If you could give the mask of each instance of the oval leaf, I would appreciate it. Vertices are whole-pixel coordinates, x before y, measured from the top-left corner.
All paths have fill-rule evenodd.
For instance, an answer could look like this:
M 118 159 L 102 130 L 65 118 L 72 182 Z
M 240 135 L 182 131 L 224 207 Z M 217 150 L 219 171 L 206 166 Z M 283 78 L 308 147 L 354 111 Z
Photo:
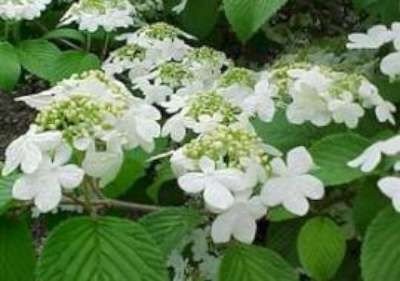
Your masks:
M 379 214 L 373 221 L 367 230 L 366 236 L 362 246 L 361 257 L 361 267 L 363 279 L 365 281 L 396 281 L 400 280 L 400 215 L 394 211 L 392 207 L 389 207 L 379 213 Z
M 341 264 L 345 256 L 346 248 L 346 242 L 344 234 L 338 226 L 330 219 L 320 217 L 309 220 L 301 229 L 298 237 L 297 246 L 300 262 L 310 277 L 316 280 L 330 280 L 335 275 Z
M 22 65 L 25 69 L 39 77 L 47 80 L 51 80 L 54 70 L 54 66 L 55 62 L 61 54 L 61 52 L 56 45 L 46 40 L 28 40 L 21 42 L 18 46 L 18 54 Z
M 199 213 L 193 209 L 179 208 L 174 209 L 168 209 L 153 213 L 146 216 L 141 219 L 140 222 L 152 236 L 162 250 L 167 254 L 175 248 L 183 238 L 191 232 L 201 221 L 201 217 Z
M 0 280 L 9 281 L 17 281 L 34 280 L 35 258 L 35 252 L 31 232 L 26 222 L 15 219 L 0 218 Z
M 81 217 L 68 220 L 53 230 L 46 243 L 39 261 L 37 272 L 38 280 L 49 281 L 81 281 L 104 280 L 133 281 L 168 281 L 162 254 L 144 228 L 138 224 L 124 219 L 105 217 L 96 219 L 87 217 Z
M 78 41 L 82 43 L 85 42 L 85 36 L 79 31 L 74 29 L 66 28 L 61 28 L 59 29 L 53 30 L 44 35 L 43 38 L 48 39 L 58 39 L 63 38 L 70 39 Z
M 54 64 L 53 72 L 50 80 L 53 84 L 69 77 L 74 74 L 79 74 L 86 71 L 96 69 L 100 69 L 101 63 L 99 59 L 96 55 L 84 52 L 78 51 L 66 51 L 58 57 Z
M 236 245 L 228 250 L 223 258 L 219 272 L 219 281 L 297 281 L 298 278 L 293 268 L 282 258 L 277 254 L 269 249 L 247 245 Z
M 223 0 L 224 7 L 227 18 L 240 40 L 247 41 L 257 30 L 287 2 L 287 0 Z
M 326 185 L 338 185 L 350 182 L 358 178 L 365 176 L 359 169 L 355 169 L 348 166 L 347 163 L 361 154 L 371 143 L 365 138 L 353 133 L 343 133 L 341 134 L 331 135 L 322 139 L 311 146 L 310 151 L 317 166 L 317 168 L 314 175 L 321 179 Z
M 21 69 L 18 56 L 16 50 L 12 45 L 7 42 L 0 42 L 0 61 L 1 65 L 0 70 L 0 89 L 5 91 L 9 91 L 13 89 L 17 82 L 19 78 L 21 73 Z
M 6 177 L 0 176 L 0 215 L 6 211 L 11 204 L 13 199 L 12 196 L 12 187 L 16 178 L 17 177 L 13 175 Z

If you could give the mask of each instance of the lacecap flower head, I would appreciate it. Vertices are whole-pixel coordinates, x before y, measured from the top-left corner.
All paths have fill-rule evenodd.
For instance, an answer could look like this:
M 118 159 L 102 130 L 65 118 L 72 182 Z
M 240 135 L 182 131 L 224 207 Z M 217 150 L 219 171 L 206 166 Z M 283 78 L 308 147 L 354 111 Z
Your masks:
M 81 0 L 77 3 L 73 3 L 61 20 L 61 25 L 66 25 L 75 22 L 79 25 L 79 29 L 91 32 L 95 32 L 99 28 L 104 28 L 105 31 L 109 32 L 122 27 L 127 27 L 134 24 L 134 17 L 136 13 L 134 6 L 127 0 Z
M 12 20 L 16 21 L 25 20 L 31 20 L 40 16 L 42 11 L 46 9 L 47 5 L 52 1 L 50 0 L 0 0 L 0 18 L 4 20 Z

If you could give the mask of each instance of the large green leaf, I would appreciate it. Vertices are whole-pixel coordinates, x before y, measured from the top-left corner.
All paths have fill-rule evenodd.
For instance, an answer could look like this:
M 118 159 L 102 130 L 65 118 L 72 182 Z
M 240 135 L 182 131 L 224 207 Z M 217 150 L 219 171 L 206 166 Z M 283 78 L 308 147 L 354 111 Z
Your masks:
M 94 280 L 143 281 L 164 281 L 168 280 L 165 268 L 163 255 L 144 228 L 139 224 L 123 219 L 109 217 L 97 218 L 81 217 L 68 220 L 53 230 L 46 242 L 38 264 L 37 273 L 38 280 L 45 281 L 90 281 Z
M 359 234 L 364 235 L 369 224 L 384 207 L 389 205 L 390 203 L 387 197 L 385 197 L 379 189 L 376 184 L 378 179 L 374 178 L 366 178 L 368 179 L 359 184 L 358 192 L 354 200 L 352 212 L 353 212 L 353 217 L 354 223 Z
M 218 18 L 219 10 L 220 5 L 219 0 L 204 0 L 200 1 L 196 0 L 188 0 L 184 10 L 181 15 L 181 21 L 184 28 L 187 32 L 199 38 L 205 38 L 214 28 Z
M 394 211 L 392 207 L 389 207 L 380 212 L 378 216 L 373 221 L 368 228 L 362 247 L 361 256 L 361 265 L 363 280 L 366 281 L 400 281 L 400 215 Z
M 341 264 L 345 256 L 346 248 L 346 242 L 344 234 L 338 226 L 331 220 L 327 218 L 318 217 L 310 220 L 302 227 L 298 237 L 297 245 L 300 261 L 307 273 L 315 280 L 329 280 L 334 276 Z
M 16 178 L 17 177 L 13 175 L 11 176 L 4 177 L 0 175 L 0 215 L 6 211 L 11 204 L 13 199 L 12 196 L 12 187 Z
M 383 21 L 388 22 L 394 21 L 399 19 L 400 15 L 400 1 L 398 0 L 353 0 L 354 4 L 358 7 L 367 10 L 370 14 L 375 15 L 381 18 Z
M 74 74 L 79 74 L 86 71 L 94 69 L 99 69 L 101 65 L 101 61 L 96 55 L 88 53 L 81 51 L 66 51 L 59 56 L 55 62 L 52 75 L 50 81 L 54 83 L 67 78 Z
M 168 160 L 161 162 L 156 169 L 156 174 L 154 178 L 154 180 L 152 184 L 148 186 L 147 191 L 148 196 L 156 203 L 159 203 L 159 197 L 160 191 L 164 184 L 175 179 L 176 177 L 172 170 L 171 165 L 169 160 Z
M 267 235 L 266 246 L 279 254 L 293 266 L 298 267 L 299 263 L 296 247 L 296 241 L 301 228 L 305 221 L 304 217 L 297 219 L 292 219 L 287 221 L 272 223 L 269 225 Z
M 247 41 L 257 30 L 287 2 L 287 0 L 223 0 L 225 12 L 228 20 L 232 26 L 234 31 L 242 41 Z
M 148 158 L 148 154 L 141 149 L 137 148 L 127 152 L 124 155 L 124 161 L 120 170 L 115 180 L 107 186 L 104 190 L 105 195 L 109 197 L 115 198 L 120 196 L 124 194 L 130 188 L 134 185 L 136 181 L 145 175 L 146 161 Z
M 79 31 L 75 29 L 67 28 L 59 28 L 61 29 L 56 29 L 49 32 L 43 36 L 43 38 L 48 39 L 64 39 L 62 38 L 70 39 L 78 41 L 82 43 L 85 42 L 85 36 Z
M 7 91 L 12 90 L 18 81 L 21 73 L 21 69 L 19 59 L 16 50 L 10 43 L 2 41 L 4 42 L 0 42 L 0 65 L 1 63 L 0 72 L 0 89 Z
M 152 213 L 142 218 L 140 222 L 153 237 L 163 251 L 167 254 L 177 246 L 182 239 L 198 226 L 201 221 L 201 215 L 196 211 L 192 209 L 182 208 L 171 208 Z
M 326 137 L 315 143 L 311 146 L 310 151 L 317 166 L 317 168 L 314 173 L 320 179 L 327 185 L 338 185 L 350 182 L 366 175 L 358 169 L 352 168 L 346 164 L 361 154 L 371 143 L 365 138 L 353 133 L 340 133 L 342 134 L 331 135 Z
M 312 141 L 320 138 L 323 136 L 320 129 L 313 126 L 309 124 L 299 125 L 290 124 L 287 120 L 284 112 L 280 110 L 275 116 L 273 122 L 267 123 L 257 119 L 253 120 L 253 125 L 257 133 L 264 141 L 264 142 L 272 145 L 284 151 L 286 151 L 292 148 L 300 145 L 309 146 L 312 142 Z
M 0 280 L 9 281 L 34 281 L 35 257 L 35 252 L 31 232 L 26 222 L 18 219 L 9 219 L 2 217 L 0 220 Z
M 46 40 L 28 40 L 21 42 L 18 46 L 18 52 L 20 60 L 22 65 L 25 69 L 39 77 L 50 81 L 53 76 L 54 70 L 54 66 L 55 62 L 61 54 L 61 52 L 56 45 Z
M 255 246 L 245 245 L 236 245 L 227 250 L 227 251 L 223 258 L 219 271 L 219 281 L 295 281 L 299 280 L 294 270 L 284 259 L 274 252 L 268 249 Z

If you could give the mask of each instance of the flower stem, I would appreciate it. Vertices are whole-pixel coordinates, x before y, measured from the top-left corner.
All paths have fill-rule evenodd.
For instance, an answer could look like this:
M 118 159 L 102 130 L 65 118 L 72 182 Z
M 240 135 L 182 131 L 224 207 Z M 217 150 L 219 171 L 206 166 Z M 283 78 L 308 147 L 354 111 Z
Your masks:
M 104 60 L 106 58 L 107 54 L 110 41 L 110 34 L 107 32 L 105 36 L 104 46 L 102 52 L 102 59 Z
M 91 48 L 92 41 L 91 34 L 89 33 L 87 33 L 86 47 L 86 51 L 89 52 L 90 52 Z
M 142 204 L 130 202 L 121 201 L 113 199 L 102 199 L 100 200 L 96 200 L 92 202 L 95 205 L 103 205 L 104 207 L 115 208 L 120 208 L 124 209 L 137 210 L 145 212 L 149 212 L 158 211 L 165 207 L 153 205 Z

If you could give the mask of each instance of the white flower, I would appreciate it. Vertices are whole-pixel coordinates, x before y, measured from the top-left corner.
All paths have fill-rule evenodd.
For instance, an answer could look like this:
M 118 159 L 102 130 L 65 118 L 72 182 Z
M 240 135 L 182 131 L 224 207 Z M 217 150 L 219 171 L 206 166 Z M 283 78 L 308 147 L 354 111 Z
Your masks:
M 396 123 L 393 115 L 397 110 L 394 104 L 390 102 L 386 101 L 382 101 L 381 103 L 377 105 L 375 109 L 375 113 L 377 117 L 378 121 L 383 122 L 389 121 L 390 123 L 394 125 Z
M 37 126 L 32 125 L 26 134 L 21 136 L 12 142 L 7 148 L 5 154 L 5 164 L 2 173 L 5 176 L 11 173 L 20 166 L 22 171 L 27 174 L 35 172 L 42 160 L 44 152 L 55 149 L 61 142 L 62 137 L 61 133 L 56 131 L 46 132 L 41 132 Z
M 178 177 L 183 175 L 189 171 L 194 171 L 196 168 L 196 164 L 194 160 L 190 158 L 187 157 L 184 153 L 183 149 L 182 148 L 177 150 L 172 154 L 170 161 L 171 163 L 171 167 L 175 175 L 179 176 Z
M 165 123 L 162 129 L 161 135 L 164 137 L 170 135 L 172 140 L 176 142 L 182 142 L 186 135 L 186 129 L 189 128 L 189 124 L 191 123 L 190 119 L 185 116 L 184 114 L 180 113 L 177 114 L 169 118 Z
M 137 98 L 133 98 L 129 108 L 122 117 L 115 121 L 115 129 L 124 136 L 126 137 L 126 146 L 128 149 L 132 149 L 136 147 L 141 146 L 145 151 L 150 152 L 154 149 L 154 139 L 160 136 L 161 128 L 157 121 L 160 120 L 161 116 L 160 112 L 154 107 Z
M 378 185 L 380 189 L 387 197 L 391 198 L 393 206 L 397 212 L 400 212 L 400 178 L 396 177 L 386 177 L 379 180 Z
M 167 113 L 171 113 L 170 114 L 177 112 L 186 106 L 188 101 L 188 97 L 177 95 L 172 95 L 170 98 L 170 100 L 165 102 L 161 103 L 161 106 L 165 108 Z
M 259 118 L 263 121 L 268 122 L 272 121 L 276 110 L 275 105 L 273 98 L 277 92 L 277 88 L 270 84 L 267 79 L 261 79 L 255 86 L 254 90 L 254 94 L 244 98 L 245 99 L 241 101 L 242 105 L 241 107 L 243 110 L 251 115 L 257 114 Z
M 261 198 L 266 205 L 273 207 L 281 204 L 289 211 L 297 215 L 303 216 L 309 211 L 309 203 L 307 199 L 318 200 L 324 196 L 324 187 L 322 182 L 317 178 L 307 173 L 313 168 L 313 162 L 311 156 L 304 147 L 297 147 L 288 152 L 287 159 L 287 164 L 280 158 L 276 158 L 271 161 L 272 171 L 274 175 L 272 178 L 268 179 L 263 188 L 261 194 Z
M 391 29 L 392 37 L 394 45 L 397 50 L 400 50 L 400 22 L 394 22 L 393 24 L 392 22 Z
M 350 42 L 346 44 L 348 49 L 377 49 L 384 45 L 392 40 L 392 31 L 388 30 L 386 26 L 382 25 L 376 25 L 369 29 L 366 34 L 364 33 L 354 33 L 349 35 L 348 38 Z
M 108 32 L 112 31 L 120 27 L 127 27 L 134 24 L 133 17 L 136 13 L 134 8 L 128 0 L 96 0 L 95 2 L 90 0 L 81 0 L 77 3 L 74 3 L 66 13 L 61 20 L 61 25 L 67 25 L 73 22 L 79 23 L 79 30 L 86 30 L 89 32 L 95 32 L 98 28 L 103 27 Z
M 326 101 L 321 94 L 328 89 L 330 80 L 321 74 L 315 71 L 311 71 L 304 74 L 296 81 L 290 89 L 289 92 L 293 100 L 286 110 L 286 115 L 290 123 L 297 124 L 302 124 L 308 121 L 317 126 L 324 126 L 330 123 L 332 115 L 328 108 L 327 102 Z
M 103 187 L 114 180 L 117 176 L 123 162 L 123 155 L 121 140 L 119 135 L 114 132 L 109 137 L 106 142 L 107 142 L 107 149 L 104 151 L 97 151 L 93 142 L 86 151 L 85 157 L 82 163 L 82 167 L 87 175 L 96 178 L 100 178 L 100 186 Z
M 2 0 L 0 3 L 0 18 L 4 20 L 13 20 L 17 21 L 22 20 L 31 20 L 40 16 L 42 11 L 46 9 L 46 7 L 52 0 Z
M 211 233 L 212 240 L 216 243 L 224 243 L 229 242 L 232 237 L 241 242 L 249 244 L 254 241 L 257 228 L 256 221 L 266 215 L 267 210 L 258 196 L 252 197 L 250 200 L 251 192 L 246 191 L 235 196 L 235 203 L 226 211 L 218 216 L 212 224 Z
M 349 162 L 348 161 L 348 166 L 355 168 L 360 167 L 363 172 L 367 173 L 372 171 L 378 166 L 382 159 L 382 154 L 392 156 L 398 154 L 400 151 L 400 136 L 396 136 L 384 141 L 380 141 L 372 145 L 365 150 L 360 156 Z
M 137 88 L 140 89 L 145 97 L 145 101 L 149 103 L 150 104 L 161 104 L 166 101 L 166 100 L 169 96 L 173 94 L 173 90 L 169 87 L 164 85 L 151 84 L 146 80 L 142 80 L 137 83 Z
M 25 174 L 16 181 L 13 187 L 12 194 L 15 199 L 22 200 L 33 200 L 36 207 L 42 212 L 48 212 L 57 207 L 61 200 L 62 196 L 62 189 L 71 190 L 79 186 L 83 179 L 84 175 L 84 171 L 75 165 L 64 165 L 69 159 L 70 154 L 60 153 L 56 153 L 55 159 L 52 161 L 46 154 L 43 158 L 37 170 L 33 173 L 29 174 Z
M 199 166 L 202 172 L 191 172 L 183 175 L 178 178 L 178 184 L 185 192 L 193 194 L 203 192 L 203 196 L 207 207 L 212 211 L 217 212 L 225 210 L 231 207 L 234 202 L 234 198 L 232 192 L 242 191 L 245 187 L 243 180 L 243 173 L 239 170 L 233 168 L 216 170 L 216 163 L 207 157 L 202 157 L 199 162 Z
M 382 59 L 380 66 L 381 72 L 388 76 L 392 79 L 394 79 L 398 77 L 400 73 L 400 50 L 397 52 L 395 52 L 388 55 Z
M 86 72 L 79 76 L 72 76 L 71 78 L 63 80 L 54 87 L 38 94 L 25 96 L 17 98 L 14 100 L 24 102 L 29 106 L 40 111 L 46 108 L 54 102 L 68 98 L 72 95 L 87 96 L 94 100 L 101 102 L 110 103 L 120 105 L 124 103 L 131 95 L 128 89 L 119 81 L 101 71 L 94 70 Z
M 203 134 L 214 130 L 220 125 L 223 120 L 222 114 L 216 113 L 212 116 L 206 115 L 202 115 L 198 117 L 198 121 L 189 122 L 190 127 L 195 133 L 199 134 Z
M 347 92 L 341 95 L 340 99 L 333 99 L 328 102 L 328 108 L 332 113 L 332 117 L 336 123 L 345 123 L 347 127 L 352 128 L 356 128 L 359 120 L 365 113 L 364 109 L 358 104 L 353 101 L 353 97 L 351 93 Z

